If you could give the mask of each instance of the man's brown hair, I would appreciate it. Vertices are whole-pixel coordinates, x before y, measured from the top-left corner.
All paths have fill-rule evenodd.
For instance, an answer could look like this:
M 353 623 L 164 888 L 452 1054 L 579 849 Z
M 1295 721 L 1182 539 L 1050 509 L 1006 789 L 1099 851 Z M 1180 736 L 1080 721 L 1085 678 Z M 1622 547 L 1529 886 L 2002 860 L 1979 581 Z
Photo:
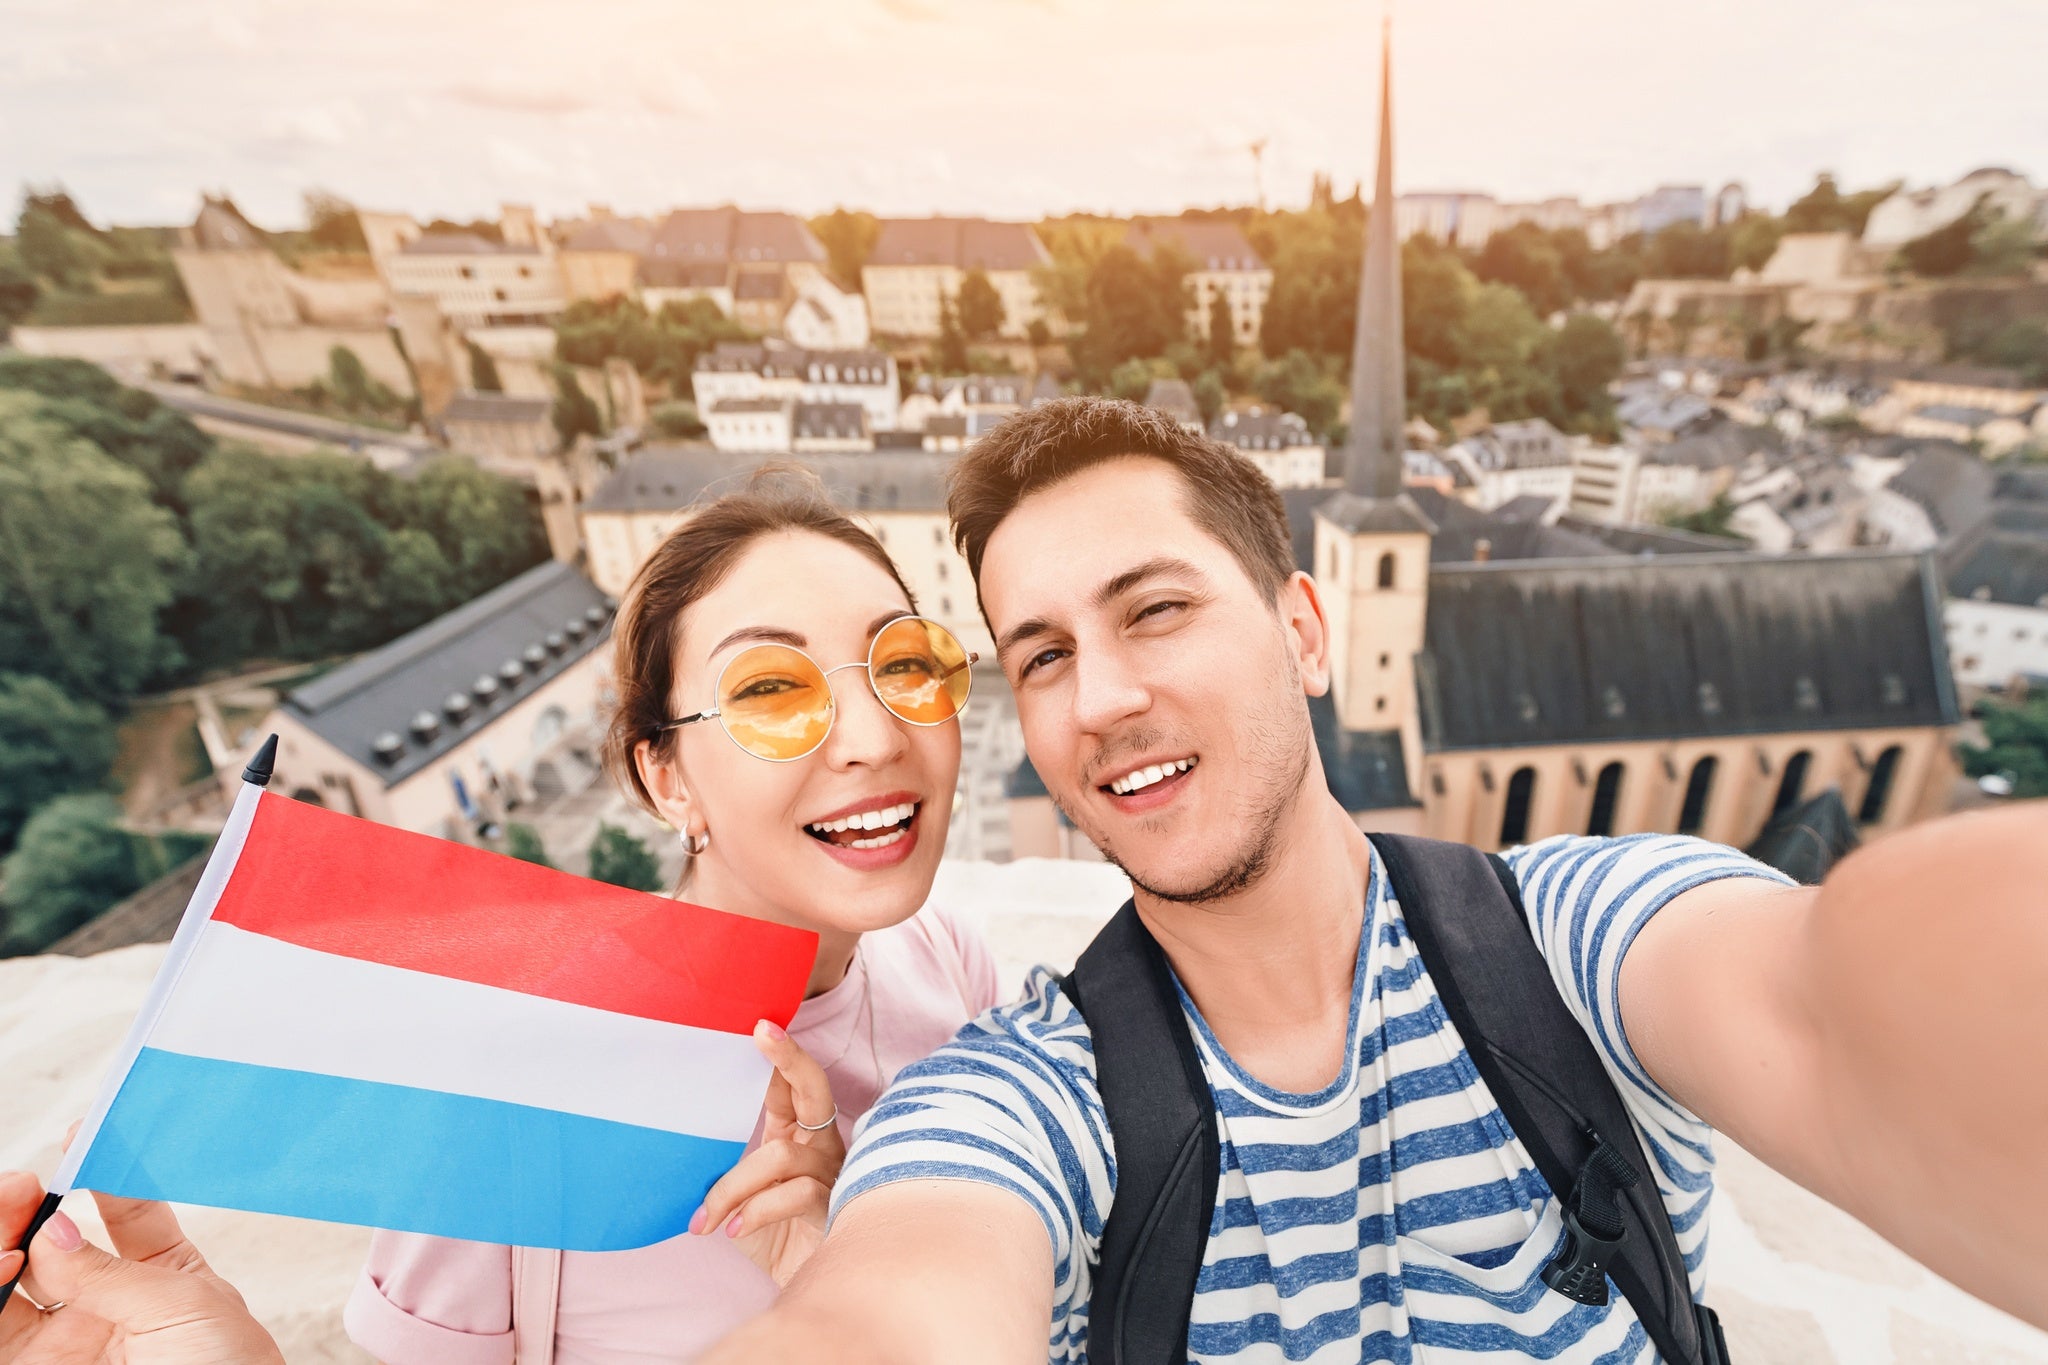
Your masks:
M 1228 446 L 1187 430 L 1159 411 L 1128 401 L 1099 397 L 1071 397 L 1046 402 L 1004 420 L 963 455 L 950 474 L 948 505 L 956 546 L 968 562 L 979 596 L 982 561 L 989 540 L 1003 520 L 1027 497 L 1107 460 L 1130 456 L 1153 457 L 1171 466 L 1183 484 L 1186 510 L 1196 524 L 1228 548 L 1257 589 L 1271 602 L 1296 570 L 1284 504 L 1274 486 L 1252 461 Z

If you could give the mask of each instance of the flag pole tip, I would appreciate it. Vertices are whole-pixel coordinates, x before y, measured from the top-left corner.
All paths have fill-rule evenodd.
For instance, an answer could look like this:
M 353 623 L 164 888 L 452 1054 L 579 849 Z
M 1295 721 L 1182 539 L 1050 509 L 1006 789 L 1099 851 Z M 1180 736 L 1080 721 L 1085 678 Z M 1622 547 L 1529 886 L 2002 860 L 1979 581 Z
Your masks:
M 268 736 L 244 769 L 241 780 L 259 787 L 266 787 L 273 774 L 278 745 L 278 736 L 274 732 Z

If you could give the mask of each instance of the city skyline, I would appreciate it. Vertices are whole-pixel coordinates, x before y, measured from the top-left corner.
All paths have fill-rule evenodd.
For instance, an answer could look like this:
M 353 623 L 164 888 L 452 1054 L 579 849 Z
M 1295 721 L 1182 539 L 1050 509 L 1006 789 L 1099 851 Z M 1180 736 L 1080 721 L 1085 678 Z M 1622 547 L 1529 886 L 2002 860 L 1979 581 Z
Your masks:
M 321 187 L 368 206 L 468 217 L 510 198 L 559 217 L 597 199 L 625 213 L 724 201 L 812 213 L 840 204 L 889 214 L 962 213 L 1028 218 L 1079 210 L 1127 213 L 1253 201 L 1252 141 L 1264 138 L 1268 201 L 1299 205 L 1316 170 L 1332 173 L 1342 192 L 1369 173 L 1380 6 L 1299 0 L 1282 29 L 1215 0 L 888 0 L 719 8 L 626 0 L 576 15 L 575 41 L 564 42 L 564 15 L 538 3 L 444 5 L 424 13 L 376 0 L 348 12 L 231 0 L 170 11 L 114 0 L 85 9 L 51 0 L 3 0 L 16 41 L 0 59 L 0 124 L 28 132 L 0 142 L 0 178 L 13 186 L 62 182 L 99 221 L 181 222 L 204 190 L 225 190 L 266 227 L 298 223 L 302 192 Z M 2015 106 L 2030 54 L 2048 42 L 2048 12 L 2023 0 L 1964 0 L 1941 9 L 1874 0 L 1849 32 L 1832 6 L 1744 0 L 1678 16 L 1612 0 L 1561 0 L 1541 8 L 1481 0 L 1459 6 L 1395 6 L 1402 190 L 1471 189 L 1513 200 L 1571 194 L 1590 203 L 1634 198 L 1663 183 L 1743 181 L 1755 201 L 1780 207 L 1830 169 L 1848 186 L 1942 183 L 1984 163 L 2036 174 L 2048 160 L 2048 108 Z

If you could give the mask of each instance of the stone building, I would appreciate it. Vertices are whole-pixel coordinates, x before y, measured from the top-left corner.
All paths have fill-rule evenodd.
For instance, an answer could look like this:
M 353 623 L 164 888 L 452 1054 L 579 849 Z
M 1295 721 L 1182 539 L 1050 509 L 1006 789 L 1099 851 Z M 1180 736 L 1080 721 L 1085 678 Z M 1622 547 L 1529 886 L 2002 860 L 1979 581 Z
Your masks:
M 598 712 L 614 601 L 573 568 L 552 560 L 289 693 L 255 731 L 280 736 L 273 790 L 363 818 L 439 837 L 469 839 L 531 799 L 556 789 L 566 768 L 589 769 L 590 756 L 575 751 L 577 731 L 586 731 Z M 223 782 L 233 782 L 238 769 L 223 769 Z
M 873 249 L 861 275 L 874 332 L 886 337 L 931 338 L 939 336 L 942 299 L 955 299 L 968 271 L 983 270 L 1002 300 L 1005 312 L 999 335 L 1013 339 L 1026 338 L 1032 321 L 1046 317 L 1032 274 L 1052 261 L 1030 224 L 998 222 L 977 218 L 883 219 Z
M 300 269 L 286 265 L 263 235 L 225 199 L 208 198 L 171 257 L 204 335 L 203 352 L 215 376 L 233 385 L 277 390 L 303 387 L 329 375 L 331 351 L 338 346 L 354 353 L 371 377 L 400 395 L 414 392 L 413 378 L 386 322 L 392 301 L 385 282 L 358 256 L 308 260 Z

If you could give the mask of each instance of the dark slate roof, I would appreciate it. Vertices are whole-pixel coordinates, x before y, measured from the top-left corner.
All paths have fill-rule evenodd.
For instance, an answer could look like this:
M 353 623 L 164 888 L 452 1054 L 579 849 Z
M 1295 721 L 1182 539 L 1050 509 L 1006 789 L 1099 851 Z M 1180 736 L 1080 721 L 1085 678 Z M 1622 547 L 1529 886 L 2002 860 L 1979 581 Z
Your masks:
M 948 266 L 989 271 L 1026 270 L 1049 264 L 1051 259 L 1029 223 L 993 222 L 987 219 L 934 217 L 918 219 L 882 219 L 868 264 L 876 266 Z
M 468 421 L 495 422 L 541 422 L 548 419 L 551 404 L 549 399 L 517 397 L 492 393 L 465 393 L 452 400 L 441 416 L 444 423 Z
M 777 412 L 793 405 L 793 400 L 783 396 L 759 396 L 761 397 L 721 399 L 711 405 L 709 412 L 717 414 L 736 413 L 756 413 Z
M 1949 442 L 1927 442 L 1912 451 L 1904 468 L 1889 481 L 1888 488 L 1918 503 L 1927 513 L 1937 532 L 1947 538 L 1968 535 L 1987 519 L 1996 478 L 1990 466 L 1972 451 Z
M 1973 429 L 1998 419 L 2002 414 L 1987 409 L 1946 404 L 1925 405 L 1915 410 L 1913 416 L 1930 420 L 1949 423 Z
M 1397 730 L 1361 731 L 1340 728 L 1332 698 L 1327 694 L 1309 699 L 1312 726 L 1327 781 L 1333 795 L 1348 813 L 1418 806 L 1422 803 L 1412 791 Z
M 846 439 L 866 436 L 866 411 L 860 404 L 849 402 L 832 403 L 800 403 L 795 406 L 792 419 L 792 437 Z
M 562 249 L 583 252 L 624 252 L 637 255 L 645 252 L 652 242 L 653 228 L 643 221 L 633 219 L 607 218 L 585 223 L 570 234 Z
M 392 786 L 487 726 L 496 717 L 595 650 L 609 637 L 611 603 L 596 586 L 570 565 L 549 560 L 493 590 L 288 694 L 282 708 Z M 378 757 L 375 745 L 387 733 L 403 741 L 395 762 Z M 424 737 L 412 728 L 415 716 L 433 720 L 433 733 Z M 466 700 L 458 715 L 447 708 L 456 693 Z
M 1439 528 L 1418 506 L 1417 493 L 1433 491 L 1409 489 L 1394 497 L 1381 499 L 1368 498 L 1345 492 L 1330 496 L 1316 507 L 1315 511 L 1340 529 L 1352 533 L 1407 533 L 1419 531 L 1432 534 Z
M 1949 593 L 1951 597 L 1977 599 L 2027 607 L 2041 606 L 2048 597 L 2048 539 L 2032 536 L 1993 533 L 1982 536 L 1949 573 Z
M 205 870 L 208 854 L 195 856 L 111 907 L 86 924 L 59 939 L 43 950 L 48 953 L 84 957 L 137 944 L 168 942 L 174 934 Z
M 1407 495 L 1436 528 L 1430 546 L 1431 565 L 1469 563 L 1479 558 L 1479 542 L 1487 542 L 1487 558 L 1492 561 L 1599 557 L 1613 552 L 1601 541 L 1504 509 L 1483 511 L 1430 487 L 1417 486 L 1408 488 Z
M 1266 265 L 1235 222 L 1164 218 L 1139 218 L 1130 224 L 1125 241 L 1141 255 L 1148 256 L 1160 243 L 1170 243 L 1191 259 L 1197 271 L 1264 270 Z
M 1725 420 L 1705 423 L 1646 453 L 1646 458 L 1665 465 L 1686 465 L 1705 470 L 1716 470 L 1740 465 L 1754 453 L 1777 453 L 1783 449 L 1785 439 L 1775 428 L 1749 426 Z
M 1241 449 L 1275 450 L 1315 444 L 1304 420 L 1298 415 L 1277 409 L 1253 407 L 1248 409 L 1223 411 L 1210 425 L 1207 433 L 1211 439 Z
M 1026 799 L 1048 797 L 1049 792 L 1028 756 L 1020 760 L 1018 766 L 1006 775 L 1004 786 L 1006 797 L 1010 799 Z
M 1556 529 L 1594 540 L 1621 554 L 1645 556 L 1651 555 L 1698 554 L 1744 552 L 1750 547 L 1740 538 L 1704 534 L 1650 524 L 1630 523 L 1608 523 L 1567 513 L 1556 519 Z
M 944 510 L 946 474 L 957 454 L 919 451 L 806 452 L 769 458 L 755 453 L 718 451 L 707 447 L 657 444 L 633 452 L 584 505 L 586 512 L 671 511 L 743 486 L 749 476 L 765 463 L 796 465 L 818 476 L 835 502 L 846 510 Z
M 1774 816 L 1744 852 L 1806 885 L 1818 885 L 1833 866 L 1861 843 L 1855 825 L 1837 787 L 1830 788 Z
M 1823 556 L 1724 555 L 1476 565 L 1432 570 L 1418 685 L 1426 742 L 1434 750 L 1956 723 L 1957 713 L 1942 636 L 1940 589 L 1931 556 L 1861 553 Z
M 1200 410 L 1190 387 L 1186 381 L 1178 379 L 1153 379 L 1144 398 L 1144 405 L 1162 412 L 1180 422 L 1201 422 Z
M 667 215 L 655 229 L 645 253 L 649 263 L 708 263 L 721 265 L 754 262 L 823 262 L 827 255 L 806 226 L 794 216 L 783 212 L 750 212 L 728 205 L 715 208 L 677 210 Z
M 1909 381 L 1958 387 L 1973 387 L 2003 390 L 2026 389 L 2023 375 L 2014 370 L 1998 367 L 1945 364 L 1926 365 L 1907 362 L 1872 361 L 1849 367 L 1867 382 Z

